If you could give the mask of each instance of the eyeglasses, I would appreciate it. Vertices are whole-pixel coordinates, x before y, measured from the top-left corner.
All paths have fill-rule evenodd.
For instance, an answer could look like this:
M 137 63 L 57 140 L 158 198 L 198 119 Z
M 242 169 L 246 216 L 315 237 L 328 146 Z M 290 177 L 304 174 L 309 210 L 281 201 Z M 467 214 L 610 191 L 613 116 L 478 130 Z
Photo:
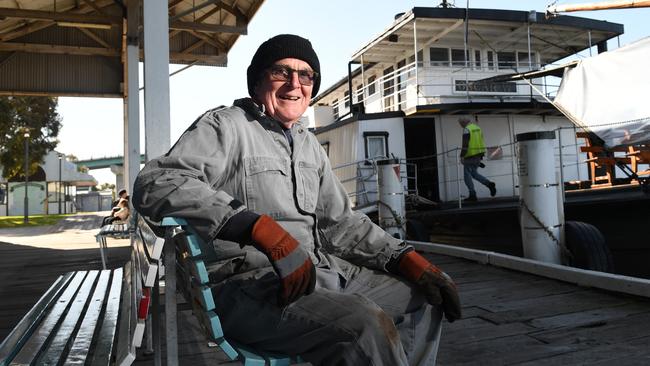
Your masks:
M 313 85 L 314 79 L 318 77 L 318 73 L 314 71 L 310 70 L 296 70 L 285 65 L 272 65 L 268 70 L 272 80 L 277 81 L 281 81 L 286 82 L 290 81 L 292 76 L 294 72 L 297 73 L 300 85 L 309 86 Z

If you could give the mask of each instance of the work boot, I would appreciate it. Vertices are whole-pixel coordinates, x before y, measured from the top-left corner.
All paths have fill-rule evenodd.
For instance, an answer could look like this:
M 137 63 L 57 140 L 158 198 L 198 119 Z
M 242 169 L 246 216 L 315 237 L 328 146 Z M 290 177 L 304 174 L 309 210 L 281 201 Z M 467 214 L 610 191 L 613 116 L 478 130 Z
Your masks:
M 476 202 L 477 200 L 477 198 L 476 193 L 470 193 L 468 197 L 463 200 L 463 202 Z
M 494 182 L 490 182 L 488 185 L 488 186 L 490 193 L 491 197 L 494 197 L 496 194 L 496 186 Z

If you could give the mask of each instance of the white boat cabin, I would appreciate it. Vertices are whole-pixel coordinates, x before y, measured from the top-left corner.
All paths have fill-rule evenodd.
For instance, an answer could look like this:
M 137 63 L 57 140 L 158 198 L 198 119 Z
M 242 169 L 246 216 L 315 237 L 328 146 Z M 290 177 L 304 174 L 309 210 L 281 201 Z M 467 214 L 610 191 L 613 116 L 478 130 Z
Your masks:
M 305 118 L 328 153 L 336 172 L 357 205 L 369 204 L 376 201 L 372 159 L 395 156 L 404 162 L 403 183 L 410 193 L 435 201 L 451 201 L 467 195 L 459 159 L 462 130 L 457 122 L 459 115 L 472 116 L 482 128 L 488 150 L 481 173 L 496 183 L 498 196 L 514 196 L 518 194 L 515 140 L 517 134 L 532 131 L 558 130 L 556 156 L 558 171 L 565 182 L 588 179 L 587 167 L 580 162 L 586 157 L 578 151 L 582 139 L 577 139 L 574 125 L 550 104 L 559 84 L 558 78 L 546 77 L 525 81 L 492 81 L 488 78 L 544 68 L 581 51 L 602 52 L 607 51 L 607 41 L 623 33 L 623 25 L 573 16 L 561 16 L 547 19 L 543 13 L 505 10 L 418 7 L 398 16 L 388 28 L 364 45 L 351 58 L 349 75 L 315 97 Z M 489 196 L 487 188 L 476 183 L 478 196 Z

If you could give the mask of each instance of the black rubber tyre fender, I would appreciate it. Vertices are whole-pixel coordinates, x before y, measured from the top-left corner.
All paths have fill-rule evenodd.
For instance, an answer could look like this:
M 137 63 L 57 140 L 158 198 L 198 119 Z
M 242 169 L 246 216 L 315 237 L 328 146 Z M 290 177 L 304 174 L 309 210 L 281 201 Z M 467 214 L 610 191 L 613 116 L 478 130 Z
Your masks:
M 594 226 L 585 222 L 573 221 L 566 221 L 565 226 L 565 243 L 568 250 L 571 254 L 569 262 L 571 266 L 583 269 L 614 273 L 614 265 L 612 255 L 605 241 L 603 234 Z
M 428 230 L 424 224 L 420 221 L 411 219 L 408 219 L 406 223 L 407 239 L 417 241 L 430 242 L 430 235 Z

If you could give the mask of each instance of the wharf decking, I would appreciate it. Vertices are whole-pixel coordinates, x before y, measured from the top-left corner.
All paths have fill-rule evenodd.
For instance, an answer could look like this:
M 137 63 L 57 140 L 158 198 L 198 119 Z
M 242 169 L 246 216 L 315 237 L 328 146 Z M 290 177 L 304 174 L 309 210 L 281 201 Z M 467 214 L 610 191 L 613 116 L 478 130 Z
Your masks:
M 426 254 L 430 259 L 453 277 L 459 286 L 464 315 L 463 319 L 452 323 L 444 322 L 442 340 L 438 355 L 438 365 L 646 365 L 650 364 L 650 299 L 578 286 L 555 280 L 444 255 Z M 5 229 L 0 232 L 0 271 L 0 340 L 4 338 L 13 327 L 50 285 L 58 274 L 77 269 L 101 269 L 101 262 L 97 245 L 92 234 L 96 230 L 88 230 L 88 245 L 77 244 L 74 249 L 48 248 L 45 242 L 40 249 L 27 245 L 9 244 L 6 240 L 25 241 L 25 236 L 7 236 Z M 241 363 L 227 361 L 223 353 L 207 345 L 197 323 L 190 311 L 182 311 L 179 316 L 180 365 L 237 365 Z M 109 248 L 109 264 L 111 268 L 122 265 L 128 260 L 130 247 L 122 245 Z M 141 355 L 134 365 L 154 365 L 151 356 Z M 84 231 L 69 230 L 78 235 Z

